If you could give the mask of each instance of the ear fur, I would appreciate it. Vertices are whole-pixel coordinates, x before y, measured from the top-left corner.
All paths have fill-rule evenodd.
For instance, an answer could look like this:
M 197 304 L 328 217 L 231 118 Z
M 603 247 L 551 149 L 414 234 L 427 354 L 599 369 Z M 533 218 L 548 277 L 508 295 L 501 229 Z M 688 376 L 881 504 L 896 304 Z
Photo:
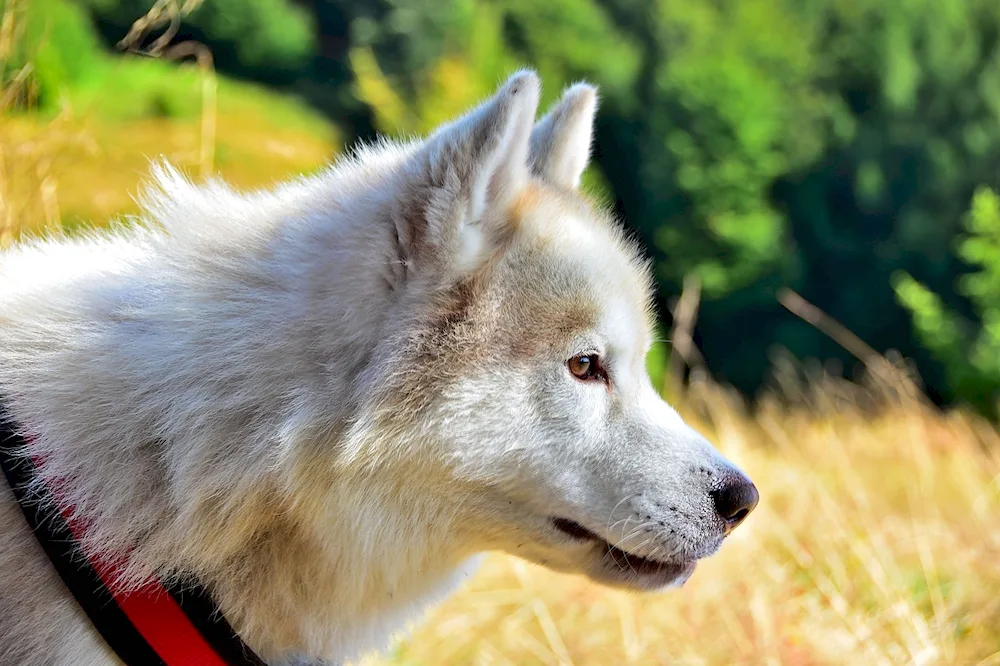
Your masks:
M 576 190 L 579 186 L 581 176 L 589 161 L 594 119 L 597 103 L 597 92 L 595 87 L 581 82 L 567 89 L 561 99 L 537 125 L 531 134 L 530 159 L 531 170 L 538 177 L 560 188 Z
M 492 210 L 500 210 L 513 200 L 529 179 L 528 158 L 530 137 L 539 101 L 540 83 L 535 72 L 523 70 L 513 74 L 494 96 L 463 117 L 440 128 L 423 143 L 411 161 L 404 207 L 395 218 L 404 262 L 446 262 L 460 269 L 469 267 L 481 255 L 485 239 L 484 220 Z

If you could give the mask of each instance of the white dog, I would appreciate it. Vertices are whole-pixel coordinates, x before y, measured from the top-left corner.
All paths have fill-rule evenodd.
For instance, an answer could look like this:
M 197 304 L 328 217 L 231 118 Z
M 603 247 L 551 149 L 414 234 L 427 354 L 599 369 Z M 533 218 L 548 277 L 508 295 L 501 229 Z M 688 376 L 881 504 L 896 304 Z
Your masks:
M 392 634 L 470 575 L 480 552 L 497 550 L 623 588 L 653 589 L 683 582 L 758 502 L 755 487 L 659 398 L 643 367 L 651 340 L 650 279 L 639 253 L 609 216 L 577 192 L 589 155 L 597 92 L 585 83 L 572 86 L 547 116 L 535 124 L 540 82 L 534 73 L 522 70 L 480 107 L 421 141 L 372 145 L 321 173 L 266 192 L 239 194 L 218 183 L 195 187 L 167 166 L 159 168 L 140 221 L 103 234 L 25 242 L 0 254 L 0 400 L 36 462 L 35 486 L 54 490 L 63 513 L 86 525 L 79 544 L 88 557 L 115 561 L 114 586 L 134 590 L 149 581 L 197 580 L 242 639 L 268 664 L 339 663 L 386 644 Z M 0 502 L 0 664 L 79 665 L 119 663 L 53 569 L 13 500 Z

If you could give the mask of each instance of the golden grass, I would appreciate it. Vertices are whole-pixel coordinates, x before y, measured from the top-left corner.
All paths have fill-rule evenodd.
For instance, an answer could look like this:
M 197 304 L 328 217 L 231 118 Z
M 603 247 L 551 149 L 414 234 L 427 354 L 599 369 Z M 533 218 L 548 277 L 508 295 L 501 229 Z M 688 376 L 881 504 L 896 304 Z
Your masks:
M 264 187 L 295 174 L 311 172 L 333 158 L 339 143 L 334 128 L 306 109 L 251 85 L 222 81 L 212 106 L 191 117 L 169 118 L 107 119 L 85 100 L 52 117 L 0 108 L 0 246 L 26 231 L 105 223 L 114 216 L 137 212 L 134 199 L 141 183 L 148 179 L 150 161 L 162 157 L 197 178 L 209 155 L 216 175 L 241 188 Z M 205 88 L 196 68 L 178 68 L 176 85 L 198 100 Z M 214 142 L 205 150 L 205 117 L 213 116 Z
M 875 410 L 832 399 L 844 387 L 811 388 L 813 407 L 780 407 L 773 400 L 751 415 L 728 392 L 702 381 L 688 394 L 687 415 L 756 481 L 763 496 L 759 507 L 713 558 L 703 562 L 684 588 L 657 594 L 637 594 L 603 588 L 580 577 L 556 574 L 506 555 L 492 555 L 471 585 L 437 609 L 389 658 L 368 660 L 367 664 L 981 664 L 1000 664 L 1000 438 L 992 425 L 960 411 L 943 414 L 915 399 L 882 400 Z

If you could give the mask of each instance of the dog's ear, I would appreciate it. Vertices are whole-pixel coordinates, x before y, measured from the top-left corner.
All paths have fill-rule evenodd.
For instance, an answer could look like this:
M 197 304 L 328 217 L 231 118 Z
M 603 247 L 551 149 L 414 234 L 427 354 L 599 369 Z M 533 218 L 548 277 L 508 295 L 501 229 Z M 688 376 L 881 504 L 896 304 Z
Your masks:
M 589 161 L 597 99 L 597 89 L 588 84 L 578 83 L 567 89 L 561 99 L 537 125 L 531 134 L 530 163 L 533 173 L 540 178 L 558 187 L 569 189 L 578 189 L 580 178 Z
M 440 128 L 425 141 L 411 159 L 404 196 L 396 216 L 396 226 L 402 258 L 407 265 L 445 262 L 460 270 L 472 267 L 484 252 L 491 230 L 489 225 L 503 218 L 507 208 L 529 180 L 528 159 L 530 137 L 538 105 L 540 89 L 539 79 L 534 72 L 523 70 L 511 76 L 495 95 L 463 117 Z

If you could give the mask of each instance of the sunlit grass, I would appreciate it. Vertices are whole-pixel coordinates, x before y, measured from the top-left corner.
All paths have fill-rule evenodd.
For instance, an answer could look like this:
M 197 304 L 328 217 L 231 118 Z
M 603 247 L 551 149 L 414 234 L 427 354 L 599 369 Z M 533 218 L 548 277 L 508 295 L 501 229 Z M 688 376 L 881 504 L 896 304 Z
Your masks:
M 213 173 L 240 188 L 254 188 L 270 185 L 291 175 L 314 171 L 334 156 L 340 140 L 332 126 L 303 105 L 251 85 L 224 80 L 219 82 L 216 103 L 198 113 L 134 118 L 114 118 L 101 113 L 99 90 L 69 100 L 57 114 L 36 114 L 20 109 L 0 109 L 0 244 L 25 231 L 106 223 L 113 216 L 136 212 L 134 197 L 148 178 L 150 161 L 164 157 L 194 177 L 199 177 L 205 157 L 203 116 L 214 113 L 214 135 L 211 147 Z M 176 71 L 173 94 L 192 98 L 194 108 L 199 109 L 202 89 L 199 72 L 190 66 Z M 108 81 L 108 92 L 121 88 L 113 79 Z

